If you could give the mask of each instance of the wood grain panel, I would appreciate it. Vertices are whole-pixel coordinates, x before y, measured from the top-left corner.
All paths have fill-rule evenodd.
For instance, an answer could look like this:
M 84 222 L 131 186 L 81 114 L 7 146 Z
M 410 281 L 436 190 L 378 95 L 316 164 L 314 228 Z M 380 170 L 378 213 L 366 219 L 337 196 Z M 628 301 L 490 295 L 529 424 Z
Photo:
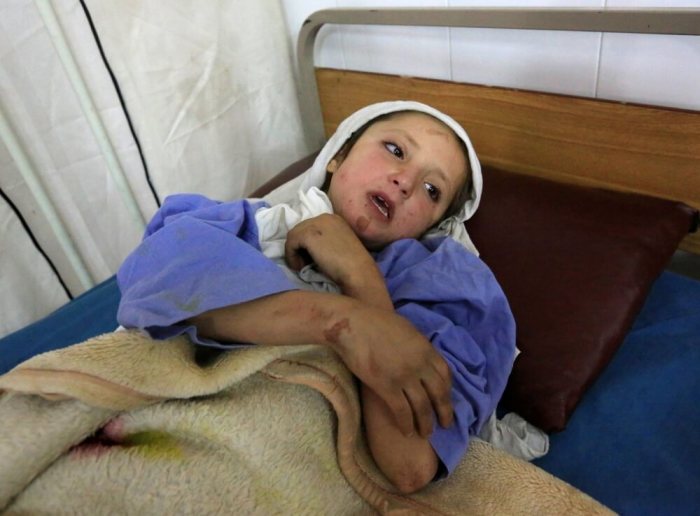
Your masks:
M 700 112 L 637 105 L 568 96 L 362 72 L 318 69 L 316 73 L 326 134 L 331 134 L 342 120 L 356 110 L 370 103 L 386 100 L 404 99 L 425 102 L 451 115 L 466 128 L 482 162 L 511 171 L 565 182 L 640 193 L 681 201 L 700 210 Z M 683 240 L 681 248 L 700 254 L 700 235 L 696 233 Z

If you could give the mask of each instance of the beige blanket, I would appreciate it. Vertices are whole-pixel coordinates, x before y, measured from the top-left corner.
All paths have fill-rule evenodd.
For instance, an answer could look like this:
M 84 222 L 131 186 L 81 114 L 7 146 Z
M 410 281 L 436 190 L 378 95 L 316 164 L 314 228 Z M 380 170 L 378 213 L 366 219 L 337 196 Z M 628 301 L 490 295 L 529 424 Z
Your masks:
M 219 354 L 198 351 L 182 337 L 162 344 L 134 332 L 114 332 L 62 350 L 36 356 L 0 378 L 0 389 L 6 391 L 0 398 L 0 508 L 11 514 L 363 514 L 376 512 L 394 514 L 609 514 L 608 510 L 583 493 L 543 471 L 475 439 L 455 474 L 409 497 L 396 493 L 373 464 L 362 436 L 358 396 L 353 377 L 333 353 L 321 347 L 255 347 Z

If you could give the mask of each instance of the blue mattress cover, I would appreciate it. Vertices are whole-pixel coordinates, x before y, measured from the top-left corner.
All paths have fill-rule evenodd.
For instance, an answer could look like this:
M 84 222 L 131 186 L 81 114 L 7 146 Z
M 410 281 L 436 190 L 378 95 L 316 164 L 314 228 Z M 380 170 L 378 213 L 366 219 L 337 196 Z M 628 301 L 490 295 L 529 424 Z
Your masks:
M 564 431 L 551 436 L 550 453 L 534 463 L 584 491 L 621 514 L 641 515 L 674 514 L 700 514 L 700 405 L 695 399 L 700 393 L 700 282 L 669 272 L 664 272 L 655 283 L 632 329 L 612 361 L 583 398 Z M 0 340 L 0 373 L 4 372 L 37 353 L 63 347 L 115 329 L 119 292 L 114 278 L 110 278 L 43 319 Z

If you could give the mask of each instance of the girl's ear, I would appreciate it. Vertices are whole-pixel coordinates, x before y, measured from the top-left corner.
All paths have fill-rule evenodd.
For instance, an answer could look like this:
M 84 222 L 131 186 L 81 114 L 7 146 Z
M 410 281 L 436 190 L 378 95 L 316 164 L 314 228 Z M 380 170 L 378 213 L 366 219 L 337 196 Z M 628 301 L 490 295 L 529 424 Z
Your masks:
M 338 170 L 338 162 L 336 158 L 334 158 L 328 163 L 327 168 L 327 172 L 331 174 Z
M 327 173 L 331 174 L 337 171 L 345 159 L 353 143 L 349 140 L 352 140 L 352 136 L 348 141 L 346 141 L 333 157 L 328 164 L 326 168 Z

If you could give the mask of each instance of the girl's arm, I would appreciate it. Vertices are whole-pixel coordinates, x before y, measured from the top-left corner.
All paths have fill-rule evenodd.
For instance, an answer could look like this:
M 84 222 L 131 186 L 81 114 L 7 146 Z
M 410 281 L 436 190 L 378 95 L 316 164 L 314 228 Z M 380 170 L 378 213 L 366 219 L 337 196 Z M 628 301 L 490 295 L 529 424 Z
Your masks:
M 310 254 L 324 272 L 338 283 L 344 294 L 364 303 L 368 307 L 393 311 L 393 305 L 382 276 L 372 258 L 361 245 L 344 221 L 336 216 L 322 216 L 310 220 L 295 227 L 287 238 L 287 260 L 293 268 L 301 269 L 302 263 L 298 251 L 301 247 Z M 369 447 L 377 464 L 390 481 L 403 493 L 411 493 L 427 485 L 436 475 L 440 463 L 428 439 L 434 420 L 432 406 L 413 407 L 424 412 L 415 419 L 419 432 L 406 435 L 401 431 L 386 404 L 373 390 L 363 383 L 361 387 L 363 414 Z M 442 414 L 440 421 L 443 426 L 451 424 L 452 412 Z M 325 254 L 323 250 L 333 250 Z M 449 374 L 446 379 L 449 385 Z
M 383 401 L 395 418 L 397 426 L 403 434 L 409 435 L 415 432 L 414 419 L 420 422 L 418 428 L 429 428 L 429 423 L 420 420 L 427 415 L 431 416 L 433 408 L 439 414 L 451 415 L 449 374 L 447 366 L 428 340 L 405 319 L 392 311 L 374 308 L 347 296 L 317 292 L 289 291 L 205 312 L 190 319 L 203 336 L 221 341 L 249 342 L 261 345 L 283 345 L 314 344 L 325 345 L 336 351 L 349 369 Z

